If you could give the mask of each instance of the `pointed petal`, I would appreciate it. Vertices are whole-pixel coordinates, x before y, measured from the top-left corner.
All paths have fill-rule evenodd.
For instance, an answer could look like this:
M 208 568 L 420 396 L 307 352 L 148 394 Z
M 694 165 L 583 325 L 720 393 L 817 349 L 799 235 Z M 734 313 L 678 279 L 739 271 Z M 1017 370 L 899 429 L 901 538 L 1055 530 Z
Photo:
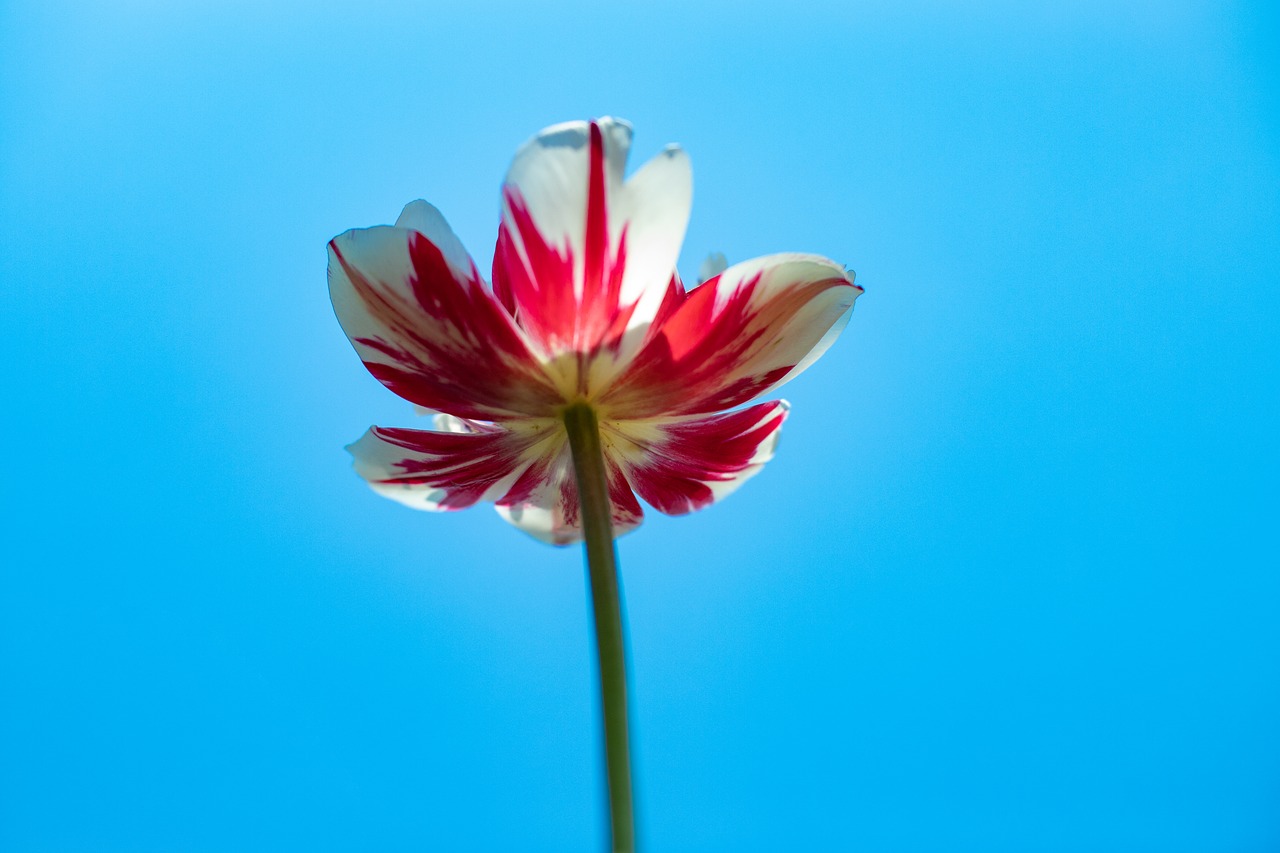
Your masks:
M 424 203 L 415 203 L 401 216 L 415 228 L 378 227 L 348 231 L 329 243 L 329 280 L 331 297 L 338 320 L 371 373 L 397 394 L 415 404 L 465 417 L 495 420 L 545 414 L 559 398 L 538 359 L 531 352 L 523 334 L 483 285 L 477 272 L 436 210 Z
M 819 256 L 788 254 L 769 256 L 738 264 L 687 293 L 682 303 L 599 400 L 612 420 L 714 412 L 738 406 L 782 384 L 812 363 L 833 342 L 861 290 L 842 266 Z
M 542 542 L 557 545 L 568 545 L 582 540 L 581 514 L 574 472 L 567 442 L 556 457 L 544 457 L 528 469 L 508 495 L 497 503 L 497 511 L 503 519 Z M 622 471 L 612 460 L 607 460 L 614 537 L 620 536 L 638 527 L 643 519 L 643 512 Z
M 380 494 L 414 508 L 431 511 L 460 510 L 482 501 L 496 501 L 509 494 L 529 469 L 539 463 L 543 455 L 554 449 L 555 435 L 548 432 L 547 425 L 536 422 L 521 422 L 513 429 L 491 426 L 480 432 L 440 432 L 408 429 L 372 427 L 361 439 L 349 446 L 357 472 Z M 460 426 L 456 419 L 449 426 Z
M 761 470 L 764 464 L 773 457 L 781 427 L 790 409 L 785 401 L 774 401 L 727 413 L 712 416 L 622 423 L 616 427 L 622 438 L 618 443 L 622 452 L 624 469 L 631 485 L 646 502 L 665 514 L 678 515 L 701 509 L 724 498 Z
M 548 356 L 608 348 L 615 363 L 628 360 L 663 302 L 687 224 L 691 201 L 691 171 L 688 158 L 680 148 L 667 148 L 624 182 L 623 175 L 631 139 L 630 125 L 608 118 L 593 122 L 574 122 L 547 128 L 518 151 L 504 186 L 503 218 L 494 260 L 494 291 Z

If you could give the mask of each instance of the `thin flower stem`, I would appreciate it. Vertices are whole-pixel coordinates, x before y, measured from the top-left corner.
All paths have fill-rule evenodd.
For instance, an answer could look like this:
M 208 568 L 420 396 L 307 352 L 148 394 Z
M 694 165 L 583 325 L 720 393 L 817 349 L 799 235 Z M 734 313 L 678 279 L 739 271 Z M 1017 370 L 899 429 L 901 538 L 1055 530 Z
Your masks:
M 636 849 L 628 733 L 626 648 L 607 478 L 597 419 L 594 410 L 584 402 L 566 407 L 563 414 L 573 460 L 580 499 L 588 575 L 593 610 L 603 712 L 605 757 L 612 845 L 614 853 L 630 853 Z

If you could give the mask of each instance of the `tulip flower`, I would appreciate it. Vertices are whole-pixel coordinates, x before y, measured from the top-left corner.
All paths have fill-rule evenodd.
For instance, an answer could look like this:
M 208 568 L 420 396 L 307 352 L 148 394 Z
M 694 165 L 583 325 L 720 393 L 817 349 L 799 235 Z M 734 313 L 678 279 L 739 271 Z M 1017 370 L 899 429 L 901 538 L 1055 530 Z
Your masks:
M 691 207 L 691 169 L 681 148 L 669 146 L 628 178 L 623 176 L 632 134 L 626 122 L 605 119 L 556 125 L 540 132 L 518 150 L 505 182 L 490 286 L 437 209 L 422 200 L 408 204 L 394 225 L 347 231 L 329 243 L 329 288 L 337 318 L 369 371 L 397 395 L 436 414 L 434 430 L 374 427 L 350 447 L 358 472 L 376 492 L 417 509 L 448 512 L 491 501 L 505 520 L 541 540 L 560 545 L 585 540 L 601 671 L 613 849 L 631 849 L 633 835 L 626 733 L 625 663 L 613 539 L 642 523 L 640 498 L 662 513 L 677 515 L 704 508 L 730 494 L 771 460 L 788 407 L 782 400 L 745 406 L 789 380 L 816 360 L 841 331 L 861 290 L 843 266 L 816 255 L 778 254 L 738 263 L 686 290 L 675 268 Z

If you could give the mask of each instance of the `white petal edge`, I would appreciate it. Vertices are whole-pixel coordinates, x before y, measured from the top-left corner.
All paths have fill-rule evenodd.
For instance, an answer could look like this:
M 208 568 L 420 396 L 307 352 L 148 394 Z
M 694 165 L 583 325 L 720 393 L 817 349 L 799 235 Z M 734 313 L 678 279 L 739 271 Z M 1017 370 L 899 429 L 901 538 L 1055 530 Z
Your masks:
M 377 285 L 397 294 L 406 300 L 413 299 L 406 283 L 412 274 L 412 264 L 408 252 L 409 230 L 390 226 L 375 226 L 370 228 L 349 230 L 335 237 L 328 247 L 328 279 L 331 301 L 339 323 L 362 357 L 385 362 L 385 357 L 367 350 L 354 342 L 360 338 L 375 338 L 387 335 L 386 327 L 372 317 L 364 301 L 360 298 L 337 253 L 340 252 L 343 260 Z
M 792 341 L 787 355 L 779 357 L 776 352 L 773 359 L 783 363 L 792 362 L 795 366 L 778 380 L 755 395 L 754 400 L 768 395 L 806 370 L 828 350 L 848 324 L 856 300 L 863 290 L 854 283 L 854 275 L 843 266 L 823 256 L 799 253 L 781 253 L 752 259 L 728 267 L 715 283 L 717 307 L 723 306 L 742 283 L 759 274 L 761 288 L 753 297 L 753 303 L 767 301 L 786 288 L 828 278 L 844 278 L 850 285 L 847 294 L 827 293 L 812 301 L 786 322 Z M 807 345 L 795 334 L 817 324 L 827 328 L 814 343 Z M 824 319 L 838 311 L 833 319 Z
M 656 316 L 676 265 L 689 220 L 692 202 L 692 167 L 687 153 L 677 146 L 669 146 L 643 166 L 627 181 L 611 209 L 612 220 L 620 219 L 627 223 L 627 259 L 621 286 L 623 303 L 637 302 L 637 307 L 628 324 L 629 332 L 646 330 Z M 624 355 L 640 343 L 633 334 L 623 344 Z

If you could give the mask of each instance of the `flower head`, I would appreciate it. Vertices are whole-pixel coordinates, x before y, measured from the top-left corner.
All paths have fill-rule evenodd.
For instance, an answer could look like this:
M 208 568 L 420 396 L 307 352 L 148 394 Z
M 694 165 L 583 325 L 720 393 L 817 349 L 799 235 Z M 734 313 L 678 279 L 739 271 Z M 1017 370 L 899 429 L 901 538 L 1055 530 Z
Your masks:
M 394 225 L 350 230 L 329 243 L 329 286 L 337 318 L 370 372 L 400 397 L 437 413 L 434 430 L 373 427 L 350 448 L 358 471 L 377 492 L 420 510 L 453 510 L 492 501 L 503 518 L 543 541 L 564 545 L 581 538 L 579 504 L 562 412 L 577 402 L 592 406 L 600 425 L 616 532 L 632 529 L 643 520 L 637 494 L 662 513 L 681 514 L 705 507 L 732 492 L 770 459 L 789 406 L 781 400 L 735 409 L 786 382 L 814 361 L 839 334 L 861 289 L 843 267 L 822 257 L 798 254 L 772 255 L 733 265 L 687 292 L 674 268 L 691 208 L 691 172 L 687 154 L 673 145 L 624 180 L 632 129 L 623 121 L 605 119 L 550 126 L 519 149 L 503 186 L 502 212 L 490 288 L 437 209 L 421 200 L 408 204 Z

